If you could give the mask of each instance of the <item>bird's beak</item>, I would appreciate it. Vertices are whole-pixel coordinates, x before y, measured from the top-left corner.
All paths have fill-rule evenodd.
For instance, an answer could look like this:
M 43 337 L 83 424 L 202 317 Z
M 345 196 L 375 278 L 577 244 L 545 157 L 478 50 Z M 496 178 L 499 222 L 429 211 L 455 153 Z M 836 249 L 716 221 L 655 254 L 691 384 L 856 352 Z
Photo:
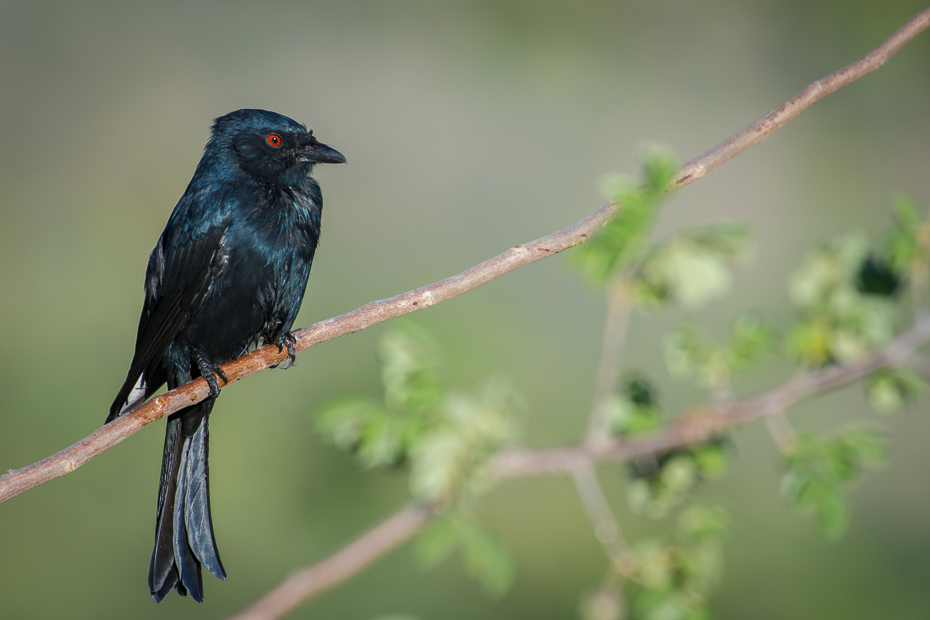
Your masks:
M 328 163 L 333 164 L 346 163 L 346 158 L 339 152 L 335 149 L 327 145 L 315 141 L 306 146 L 303 150 L 301 157 L 306 161 L 313 163 Z

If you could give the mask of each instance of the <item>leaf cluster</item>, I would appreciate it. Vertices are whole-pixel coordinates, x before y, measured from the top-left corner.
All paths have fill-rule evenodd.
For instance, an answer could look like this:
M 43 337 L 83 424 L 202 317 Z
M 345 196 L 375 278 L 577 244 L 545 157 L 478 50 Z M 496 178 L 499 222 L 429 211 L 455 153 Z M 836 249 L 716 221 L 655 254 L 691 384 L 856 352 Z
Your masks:
M 443 375 L 441 355 L 437 342 L 421 327 L 412 322 L 401 322 L 384 334 L 378 344 L 378 355 L 382 363 L 383 401 L 359 396 L 342 397 L 325 403 L 317 413 L 315 425 L 318 432 L 338 447 L 355 453 L 362 464 L 368 467 L 403 464 L 409 459 L 413 446 L 428 432 L 439 424 L 442 416 L 441 405 L 446 396 L 447 388 Z
M 657 429 L 664 423 L 657 401 L 656 388 L 645 378 L 638 375 L 631 375 L 621 380 L 618 392 L 608 395 L 601 404 L 604 417 L 608 424 L 611 433 L 618 436 L 633 436 Z
M 643 252 L 645 244 L 661 205 L 661 201 L 672 181 L 676 166 L 674 160 L 666 153 L 654 152 L 647 157 L 644 163 L 645 183 L 639 187 L 625 178 L 613 178 L 607 183 L 609 196 L 618 206 L 618 213 L 605 227 L 574 252 L 572 258 L 589 282 L 596 285 L 603 284 L 615 273 L 629 266 L 631 262 Z
M 729 263 L 746 255 L 749 246 L 750 234 L 748 226 L 742 223 L 726 223 L 686 230 L 671 238 L 650 248 L 642 257 L 633 274 L 633 289 L 639 302 L 647 306 L 651 306 L 673 303 L 689 308 L 697 308 L 728 291 L 732 283 L 731 269 Z
M 451 511 L 435 520 L 420 536 L 417 542 L 416 553 L 421 564 L 426 568 L 436 567 L 458 550 L 462 551 L 466 573 L 480 583 L 487 594 L 493 597 L 502 596 L 512 585 L 515 575 L 515 567 L 511 552 L 499 537 L 460 511 Z
M 631 478 L 627 491 L 628 504 L 635 513 L 655 518 L 660 518 L 668 514 L 670 510 L 682 502 L 703 480 L 719 478 L 726 474 L 729 464 L 729 457 L 725 440 L 718 439 L 685 449 L 669 452 L 659 456 L 629 462 L 628 467 Z
M 673 331 L 666 339 L 666 362 L 670 373 L 687 379 L 701 387 L 714 389 L 728 386 L 735 374 L 743 371 L 773 350 L 778 341 L 776 333 L 753 315 L 743 315 L 734 322 L 731 328 L 729 338 L 725 343 L 717 345 L 710 343 L 703 338 L 693 324 L 686 324 Z
M 410 486 L 416 496 L 431 502 L 453 502 L 461 493 L 476 493 L 487 484 L 480 474 L 486 460 L 502 443 L 513 437 L 513 417 L 521 408 L 521 401 L 509 385 L 499 380 L 488 380 L 473 393 L 450 392 L 445 382 L 440 350 L 436 342 L 426 330 L 412 322 L 400 322 L 379 340 L 378 351 L 382 363 L 383 401 L 361 397 L 340 398 L 325 404 L 316 417 L 316 428 L 320 434 L 340 448 L 354 452 L 365 467 L 411 464 Z
M 847 485 L 858 476 L 864 466 L 877 465 L 886 462 L 888 451 L 887 440 L 883 434 L 871 429 L 860 428 L 848 430 L 832 437 L 822 438 L 806 433 L 801 434 L 795 444 L 785 456 L 786 473 L 782 485 L 783 493 L 796 508 L 806 512 L 812 512 L 822 531 L 828 538 L 837 538 L 843 534 L 848 524 Z
M 857 230 L 823 242 L 808 254 L 804 264 L 790 276 L 788 285 L 790 296 L 802 315 L 788 335 L 788 347 L 797 359 L 809 366 L 820 366 L 831 363 L 853 361 L 871 350 L 888 342 L 893 335 L 898 309 L 894 298 L 881 292 L 897 291 L 897 285 L 888 281 L 889 270 L 886 259 L 870 254 L 869 241 L 864 232 Z
M 910 369 L 897 367 L 890 367 L 878 371 L 872 374 L 867 385 L 870 404 L 878 413 L 889 414 L 896 412 L 909 400 L 927 392 L 927 382 L 918 374 Z
M 722 558 L 721 539 L 729 525 L 730 517 L 723 508 L 712 506 L 692 505 L 680 514 L 677 529 L 668 541 L 649 539 L 638 543 L 633 549 L 636 559 L 636 565 L 629 578 L 643 588 L 636 599 L 635 610 L 638 617 L 644 620 L 703 620 L 712 618 L 706 602 L 709 594 L 719 583 L 722 576 Z
M 648 156 L 644 163 L 645 182 L 639 188 L 625 178 L 611 177 L 607 190 L 618 206 L 618 214 L 601 231 L 573 253 L 572 259 L 590 283 L 598 286 L 615 279 L 623 280 L 629 287 L 636 303 L 651 307 L 672 303 L 691 308 L 697 307 L 726 292 L 731 285 L 730 262 L 743 256 L 748 248 L 749 230 L 745 224 L 735 223 L 707 226 L 684 231 L 660 243 L 650 243 L 650 237 L 663 200 L 673 179 L 675 164 L 669 155 L 657 151 Z
M 910 198 L 900 194 L 894 198 L 894 209 L 896 217 L 896 226 L 891 232 L 888 239 L 888 256 L 891 268 L 898 274 L 907 273 L 915 262 L 927 263 L 930 240 L 930 224 Z

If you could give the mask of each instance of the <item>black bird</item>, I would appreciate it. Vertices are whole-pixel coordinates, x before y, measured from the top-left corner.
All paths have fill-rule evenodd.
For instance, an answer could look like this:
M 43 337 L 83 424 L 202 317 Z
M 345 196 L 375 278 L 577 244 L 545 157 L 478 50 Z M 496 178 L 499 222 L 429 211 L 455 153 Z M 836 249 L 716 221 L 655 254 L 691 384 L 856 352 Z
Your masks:
M 295 340 L 290 330 L 301 304 L 320 233 L 322 202 L 319 184 L 309 176 L 314 163 L 346 163 L 343 154 L 320 142 L 303 125 L 278 113 L 244 108 L 216 119 L 202 158 L 150 256 L 144 284 L 145 296 L 132 363 L 127 377 L 110 410 L 107 423 L 155 393 L 165 382 L 170 390 L 201 376 L 209 383 L 211 396 L 168 417 L 158 500 L 155 543 L 148 577 L 151 594 L 158 603 L 173 589 L 203 602 L 201 563 L 220 580 L 226 578 L 213 535 L 208 485 L 208 421 L 225 374 L 218 366 L 240 356 L 261 342 L 289 349 L 289 364 L 295 360 Z

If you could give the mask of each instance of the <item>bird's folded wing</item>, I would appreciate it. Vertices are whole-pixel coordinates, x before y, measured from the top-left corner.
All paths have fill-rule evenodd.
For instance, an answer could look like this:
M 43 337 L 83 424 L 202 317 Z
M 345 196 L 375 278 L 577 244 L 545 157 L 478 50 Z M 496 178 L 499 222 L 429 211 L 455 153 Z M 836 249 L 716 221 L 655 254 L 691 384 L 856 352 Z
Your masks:
M 136 402 L 154 393 L 165 381 L 164 371 L 160 369 L 160 362 L 167 348 L 198 306 L 223 266 L 223 247 L 227 226 L 228 204 L 218 204 L 209 218 L 199 217 L 176 224 L 177 208 L 150 259 L 146 280 L 146 299 L 139 325 L 134 356 L 126 379 L 111 408 L 108 422 Z M 204 209 L 193 209 L 194 214 L 201 215 Z

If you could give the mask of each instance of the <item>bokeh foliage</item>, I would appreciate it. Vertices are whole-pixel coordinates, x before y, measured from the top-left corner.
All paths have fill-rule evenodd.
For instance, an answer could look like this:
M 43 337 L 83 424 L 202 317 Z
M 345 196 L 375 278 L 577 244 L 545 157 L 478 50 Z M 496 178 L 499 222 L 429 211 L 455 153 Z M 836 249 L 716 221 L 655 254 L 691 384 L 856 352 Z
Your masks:
M 317 418 L 317 429 L 337 446 L 354 451 L 364 466 L 409 464 L 411 493 L 442 513 L 419 539 L 418 554 L 425 567 L 435 566 L 461 548 L 467 574 L 479 580 L 490 595 L 501 596 L 515 580 L 513 558 L 503 541 L 480 524 L 475 515 L 476 499 L 490 484 L 483 466 L 496 450 L 514 438 L 520 399 L 500 380 L 486 383 L 472 393 L 448 391 L 438 345 L 422 328 L 408 321 L 385 333 L 379 344 L 384 390 L 383 402 L 363 398 L 339 399 L 323 407 Z M 631 513 L 658 521 L 678 510 L 678 525 L 666 538 L 643 538 L 620 557 L 613 557 L 604 584 L 582 599 L 581 613 L 585 620 L 618 619 L 625 608 L 622 592 L 628 590 L 635 598 L 631 613 L 645 620 L 704 620 L 712 617 L 708 598 L 722 578 L 722 541 L 730 518 L 722 507 L 709 508 L 694 502 L 705 483 L 726 475 L 731 461 L 726 436 L 705 443 L 629 461 L 626 499 Z M 888 342 L 896 331 L 905 281 L 914 282 L 928 256 L 920 249 L 924 218 L 906 198 L 896 199 L 899 222 L 881 249 L 874 248 L 866 234 L 857 230 L 819 242 L 789 279 L 787 289 L 797 309 L 797 321 L 788 329 L 786 352 L 799 370 L 854 361 Z M 619 214 L 571 257 L 588 282 L 612 292 L 622 287 L 630 293 L 627 303 L 646 312 L 661 308 L 693 309 L 729 291 L 733 261 L 749 251 L 749 228 L 732 223 L 682 231 L 663 241 L 652 241 L 655 222 L 677 165 L 664 151 L 653 151 L 644 161 L 644 182 L 637 186 L 626 180 L 608 182 Z M 801 513 L 811 512 L 826 538 L 838 539 L 849 525 L 848 488 L 864 467 L 886 462 L 889 449 L 884 435 L 873 429 L 853 428 L 831 436 L 800 432 L 784 448 L 782 495 Z M 666 337 L 666 365 L 671 376 L 707 390 L 712 402 L 732 400 L 734 377 L 751 369 L 778 349 L 780 336 L 752 312 L 736 318 L 724 343 L 710 343 L 694 319 L 686 319 Z M 600 405 L 609 433 L 619 438 L 660 432 L 668 419 L 660 405 L 657 387 L 642 373 L 626 374 Z M 873 406 L 887 414 L 924 389 L 921 378 L 911 370 L 888 368 L 874 372 L 867 383 Z

